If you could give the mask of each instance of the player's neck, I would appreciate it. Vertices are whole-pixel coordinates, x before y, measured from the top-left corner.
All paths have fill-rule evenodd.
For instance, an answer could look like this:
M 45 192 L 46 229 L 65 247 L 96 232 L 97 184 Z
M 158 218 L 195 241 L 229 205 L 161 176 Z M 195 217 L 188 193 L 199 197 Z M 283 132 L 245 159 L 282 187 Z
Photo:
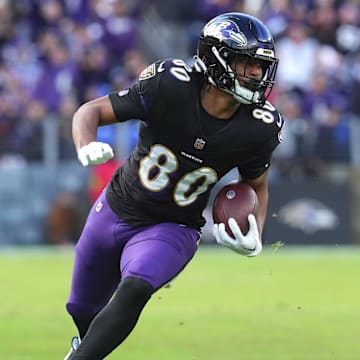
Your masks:
M 201 104 L 203 108 L 206 112 L 212 116 L 217 118 L 226 120 L 232 117 L 238 109 L 240 105 L 238 102 L 236 102 L 232 96 L 218 89 L 211 85 L 208 84 L 203 86 L 200 97 Z

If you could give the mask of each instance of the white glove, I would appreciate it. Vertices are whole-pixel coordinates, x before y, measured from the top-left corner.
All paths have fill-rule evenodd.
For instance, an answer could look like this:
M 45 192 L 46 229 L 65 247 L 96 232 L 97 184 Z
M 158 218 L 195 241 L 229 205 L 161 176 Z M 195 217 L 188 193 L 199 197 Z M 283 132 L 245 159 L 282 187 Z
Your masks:
M 78 158 L 83 166 L 100 164 L 105 162 L 114 157 L 113 150 L 109 144 L 100 142 L 93 141 L 88 144 L 81 147 L 78 152 Z
M 216 224 L 213 225 L 213 234 L 218 244 L 228 247 L 239 254 L 244 255 L 250 257 L 254 257 L 258 255 L 262 250 L 262 245 L 257 225 L 255 216 L 251 213 L 248 217 L 249 225 L 249 230 L 246 235 L 243 234 L 235 219 L 231 217 L 228 221 L 229 226 L 235 238 L 233 238 L 226 232 L 224 223 Z

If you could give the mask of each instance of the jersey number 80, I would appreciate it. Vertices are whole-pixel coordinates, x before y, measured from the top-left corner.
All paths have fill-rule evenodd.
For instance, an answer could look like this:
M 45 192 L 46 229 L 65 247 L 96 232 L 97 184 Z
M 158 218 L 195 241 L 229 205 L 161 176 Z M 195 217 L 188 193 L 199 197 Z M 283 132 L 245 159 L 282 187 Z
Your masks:
M 151 147 L 149 154 L 140 161 L 139 172 L 139 177 L 143 186 L 147 189 L 154 192 L 166 191 L 166 188 L 170 186 L 171 176 L 178 168 L 178 161 L 174 153 L 164 145 L 156 144 Z M 207 191 L 210 184 L 215 183 L 218 179 L 216 171 L 209 167 L 200 167 L 186 174 L 178 180 L 175 186 L 173 194 L 173 200 L 177 205 L 182 207 L 190 205 L 197 199 L 199 195 Z

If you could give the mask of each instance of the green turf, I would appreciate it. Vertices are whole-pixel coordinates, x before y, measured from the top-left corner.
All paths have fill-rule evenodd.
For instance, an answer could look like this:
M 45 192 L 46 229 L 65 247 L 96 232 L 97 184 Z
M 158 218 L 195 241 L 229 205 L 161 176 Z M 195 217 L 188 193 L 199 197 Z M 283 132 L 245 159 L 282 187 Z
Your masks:
M 115 360 L 304 360 L 360 360 L 360 249 L 315 249 L 313 253 L 308 250 L 282 248 L 275 252 L 267 248 L 260 257 L 252 259 L 244 258 L 225 249 L 207 249 L 203 246 L 192 262 L 168 289 L 163 289 L 154 295 L 131 336 L 108 358 Z M 69 286 L 73 251 L 40 252 L 29 251 L 25 252 L 0 252 L 0 273 L 1 295 L 0 322 L 0 360 L 49 360 L 62 359 L 68 350 L 69 341 L 74 332 L 74 327 L 64 308 Z

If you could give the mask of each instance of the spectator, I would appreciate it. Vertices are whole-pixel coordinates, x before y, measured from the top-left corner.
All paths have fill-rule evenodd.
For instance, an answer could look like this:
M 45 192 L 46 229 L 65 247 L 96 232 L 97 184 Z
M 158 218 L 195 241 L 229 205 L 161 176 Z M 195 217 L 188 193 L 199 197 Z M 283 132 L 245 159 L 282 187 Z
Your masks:
M 292 9 L 290 5 L 290 0 L 270 0 L 265 6 L 263 12 L 263 18 L 266 23 L 274 35 L 274 38 L 277 39 L 284 35 L 287 28 L 292 17 Z
M 302 104 L 301 97 L 295 93 L 288 92 L 280 93 L 278 104 L 280 110 L 286 120 L 285 126 L 283 128 L 282 133 L 285 140 L 281 146 L 275 150 L 273 159 L 274 159 L 277 176 L 294 180 L 299 180 L 313 176 L 318 173 L 317 169 L 313 167 L 313 154 L 312 150 L 314 145 L 314 125 L 303 116 L 302 109 Z
M 311 89 L 305 93 L 304 104 L 307 116 L 316 125 L 317 131 L 317 137 L 315 145 L 315 153 L 323 160 L 328 163 L 349 162 L 349 132 L 348 123 L 346 115 L 347 108 L 346 103 L 346 98 L 337 85 L 337 83 L 332 83 L 324 73 L 317 72 L 311 82 Z
M 87 100 L 84 96 L 88 89 L 92 87 L 108 87 L 108 61 L 109 53 L 107 48 L 103 45 L 99 43 L 94 43 L 84 48 L 84 51 L 78 63 L 79 65 L 79 71 L 76 77 L 76 87 L 77 93 L 81 103 Z
M 287 28 L 286 36 L 279 40 L 277 44 L 278 55 L 281 62 L 281 65 L 278 70 L 277 77 L 280 88 L 284 88 L 290 90 L 296 90 L 300 92 L 304 92 L 310 84 L 316 65 L 315 61 L 317 50 L 319 45 L 317 41 L 311 37 L 308 26 L 301 22 L 291 22 Z M 299 76 L 299 61 L 301 58 L 301 76 Z
M 56 35 L 53 35 L 53 39 L 48 40 L 48 35 L 45 35 L 42 43 L 44 47 L 44 65 L 42 73 L 37 82 L 32 96 L 34 100 L 42 101 L 48 112 L 54 112 L 58 110 L 63 97 L 72 92 L 78 73 L 78 66 L 69 55 L 68 49 L 66 43 Z
M 336 37 L 337 15 L 336 10 L 331 2 L 319 2 L 315 7 L 311 13 L 310 19 L 313 37 L 317 39 L 321 44 L 329 45 L 335 47 L 336 43 Z
M 80 222 L 81 216 L 78 209 L 78 203 L 75 193 L 66 191 L 59 194 L 51 205 L 47 220 L 47 240 L 50 245 L 74 245 L 79 234 Z
M 45 106 L 41 101 L 31 100 L 26 106 L 23 114 L 19 123 L 11 137 L 9 147 L 11 152 L 21 156 L 28 161 L 43 161 L 43 121 L 45 121 L 47 115 Z
M 42 113 L 42 119 L 47 119 L 49 114 L 55 114 L 59 120 L 60 159 L 70 158 L 73 150 L 68 143 L 69 136 L 67 120 L 73 102 L 82 103 L 106 93 L 112 88 L 125 88 L 133 83 L 142 69 L 155 58 L 165 57 L 169 55 L 192 60 L 190 56 L 196 47 L 200 24 L 219 13 L 234 11 L 248 11 L 263 19 L 272 31 L 278 41 L 277 49 L 280 60 L 277 89 L 273 91 L 271 101 L 282 101 L 278 94 L 286 90 L 304 95 L 305 104 L 301 111 L 309 123 L 319 126 L 317 113 L 324 103 L 324 97 L 318 105 L 309 98 L 313 93 L 312 80 L 315 72 L 320 68 L 330 80 L 330 88 L 336 80 L 335 92 L 340 95 L 341 108 L 336 105 L 335 113 L 351 111 L 357 114 L 355 97 L 358 82 L 352 66 L 359 50 L 360 3 L 350 0 L 324 0 L 314 1 L 274 0 L 253 2 L 241 0 L 202 0 L 195 3 L 189 0 L 154 1 L 126 0 L 43 0 L 12 1 L 5 0 L 0 2 L 0 90 L 2 97 L 0 103 L 0 156 L 6 154 L 23 154 L 25 144 L 41 138 L 43 120 L 35 121 L 34 113 Z M 122 141 L 116 140 L 116 132 L 107 133 L 101 130 L 98 136 L 108 139 L 112 137 L 112 144 L 136 137 L 137 127 L 130 126 L 119 131 Z M 41 158 L 39 149 L 25 157 L 30 161 Z M 352 117 L 351 126 L 356 135 L 357 116 Z M 301 62 L 302 71 L 300 77 L 298 70 L 299 58 Z M 164 40 L 171 37 L 171 41 L 164 48 Z M 348 120 L 343 118 L 338 125 L 347 124 Z M 346 92 L 353 86 L 355 90 L 350 94 Z M 354 149 L 354 140 L 350 140 Z
M 342 3 L 339 8 L 338 17 L 339 23 L 336 29 L 336 44 L 338 49 L 344 53 L 356 53 L 360 48 L 360 4 L 357 2 L 347 0 Z
M 138 43 L 138 24 L 135 19 L 131 16 L 131 10 L 130 3 L 120 0 L 115 0 L 111 1 L 94 1 L 90 3 L 90 7 L 92 15 L 93 26 L 96 26 L 99 33 L 99 41 L 106 46 L 111 57 L 109 60 L 110 66 L 114 65 L 125 53 L 127 50 L 134 49 Z

